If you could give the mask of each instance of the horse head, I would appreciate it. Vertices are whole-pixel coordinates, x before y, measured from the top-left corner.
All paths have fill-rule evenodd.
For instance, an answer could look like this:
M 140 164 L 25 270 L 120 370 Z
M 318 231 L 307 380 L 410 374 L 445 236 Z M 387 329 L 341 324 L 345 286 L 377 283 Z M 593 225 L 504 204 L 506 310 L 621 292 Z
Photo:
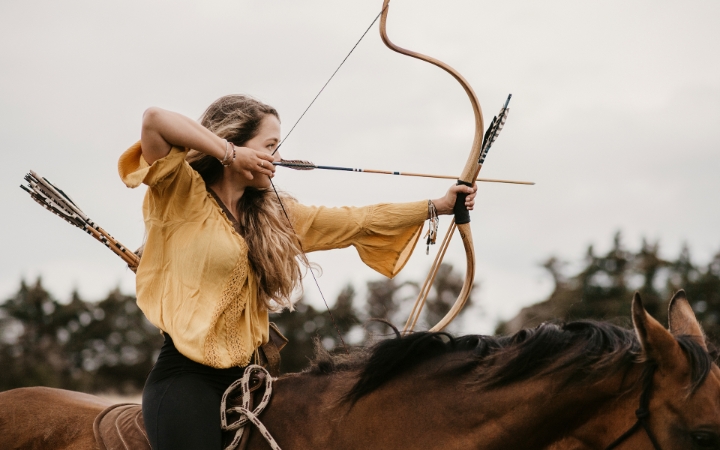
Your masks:
M 704 333 L 682 289 L 674 295 L 669 304 L 669 331 L 645 311 L 639 294 L 635 294 L 632 305 L 632 316 L 634 328 L 642 348 L 642 358 L 647 361 L 651 374 L 642 395 L 646 397 L 646 408 L 643 412 L 642 398 L 638 416 L 638 424 L 643 422 L 650 439 L 657 450 L 676 449 L 691 449 L 695 450 L 720 449 L 720 370 L 709 353 Z

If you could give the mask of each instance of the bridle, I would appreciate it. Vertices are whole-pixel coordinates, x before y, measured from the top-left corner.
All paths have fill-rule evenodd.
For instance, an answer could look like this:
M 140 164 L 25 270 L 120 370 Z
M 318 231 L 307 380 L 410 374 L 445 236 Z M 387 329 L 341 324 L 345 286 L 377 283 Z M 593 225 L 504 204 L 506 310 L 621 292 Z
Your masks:
M 632 435 L 642 427 L 645 431 L 655 450 L 662 450 L 649 425 L 649 418 L 650 414 L 649 407 L 650 398 L 652 390 L 652 382 L 656 367 L 652 365 L 646 372 L 643 381 L 643 389 L 640 398 L 639 408 L 635 412 L 637 419 L 635 423 L 626 431 L 605 448 L 605 450 L 610 450 L 615 448 Z

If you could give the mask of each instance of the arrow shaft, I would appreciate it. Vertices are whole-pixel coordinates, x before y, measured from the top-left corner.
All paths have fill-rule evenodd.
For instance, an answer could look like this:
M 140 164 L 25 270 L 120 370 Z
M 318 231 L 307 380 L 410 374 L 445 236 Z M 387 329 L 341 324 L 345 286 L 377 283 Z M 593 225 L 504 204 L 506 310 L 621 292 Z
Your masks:
M 454 176 L 431 174 L 410 172 L 392 171 L 372 169 L 366 169 L 334 166 L 298 164 L 280 161 L 272 163 L 276 166 L 308 170 L 316 169 L 353 172 L 404 176 L 419 177 L 442 179 L 458 179 Z M 534 185 L 534 182 L 499 179 L 481 178 L 476 178 L 476 181 L 483 182 L 504 183 L 509 184 Z

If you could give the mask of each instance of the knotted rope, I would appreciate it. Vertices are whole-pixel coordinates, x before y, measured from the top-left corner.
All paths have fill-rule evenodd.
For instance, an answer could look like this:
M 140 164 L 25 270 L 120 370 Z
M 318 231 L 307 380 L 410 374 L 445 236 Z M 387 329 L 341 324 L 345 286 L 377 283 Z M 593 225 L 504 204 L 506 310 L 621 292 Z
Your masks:
M 239 445 L 247 424 L 251 422 L 257 427 L 270 446 L 274 450 L 282 450 L 266 428 L 261 422 L 258 417 L 267 405 L 270 399 L 272 391 L 272 378 L 266 369 L 258 365 L 250 365 L 245 369 L 243 377 L 231 384 L 222 396 L 221 405 L 221 427 L 223 431 L 230 431 L 237 430 L 232 441 L 224 450 L 234 450 Z M 252 393 L 250 389 L 250 384 L 251 376 L 257 372 L 265 372 L 265 390 L 262 399 L 254 410 L 250 411 L 250 405 Z M 230 394 L 235 391 L 239 386 L 241 394 L 241 405 L 228 408 L 227 401 Z M 227 415 L 231 413 L 239 413 L 240 417 L 236 421 L 228 423 Z

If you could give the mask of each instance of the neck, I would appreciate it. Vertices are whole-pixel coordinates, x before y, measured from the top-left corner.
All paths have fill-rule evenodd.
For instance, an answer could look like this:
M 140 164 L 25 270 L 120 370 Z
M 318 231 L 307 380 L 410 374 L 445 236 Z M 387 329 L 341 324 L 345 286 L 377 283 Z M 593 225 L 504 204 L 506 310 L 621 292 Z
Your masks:
M 643 368 L 640 364 L 629 371 L 626 378 L 620 372 L 599 385 L 603 386 L 605 394 L 603 401 L 599 404 L 589 419 L 585 421 L 566 436 L 562 444 L 552 448 L 558 450 L 577 448 L 579 442 L 590 448 L 605 448 L 612 443 L 632 427 L 636 423 L 637 419 L 635 412 L 640 405 L 640 398 L 643 392 Z M 621 441 L 619 448 L 648 449 L 655 448 L 644 430 L 641 428 Z
M 536 377 L 492 390 L 475 389 L 464 397 L 457 398 L 458 416 L 454 421 L 464 419 L 465 433 L 472 438 L 467 442 L 484 442 L 481 447 L 470 445 L 462 448 L 473 449 L 479 448 L 497 450 L 512 448 L 558 450 L 584 448 L 603 448 L 633 424 L 635 419 L 633 412 L 638 405 L 640 388 L 632 388 L 639 378 L 641 370 L 633 370 L 624 377 L 622 369 L 600 381 L 568 383 L 564 381 L 567 373 Z
M 216 182 L 209 186 L 232 214 L 233 214 L 237 220 L 237 203 L 243 195 L 247 186 L 245 180 L 238 173 L 227 168 L 225 168 L 222 177 Z
M 346 449 L 376 448 L 473 449 L 496 450 L 512 448 L 561 450 L 567 448 L 578 448 L 579 443 L 590 444 L 588 448 L 603 448 L 633 424 L 640 390 L 635 383 L 640 377 L 641 368 L 633 369 L 624 377 L 622 370 L 596 383 L 563 384 L 554 376 L 541 377 L 490 390 L 473 386 L 477 373 L 443 377 L 426 375 L 446 368 L 454 362 L 445 360 L 390 381 L 352 406 L 338 402 L 338 398 L 350 389 L 355 380 L 355 374 L 347 372 L 322 376 L 299 374 L 281 378 L 275 385 L 273 406 L 264 411 L 262 421 L 281 446 L 285 443 L 289 448 Z M 291 426 L 290 421 L 300 411 L 307 422 L 303 427 Z M 260 443 L 263 439 L 254 429 L 250 441 Z M 645 437 L 639 433 L 629 441 L 638 440 L 639 448 L 644 448 L 640 440 Z

